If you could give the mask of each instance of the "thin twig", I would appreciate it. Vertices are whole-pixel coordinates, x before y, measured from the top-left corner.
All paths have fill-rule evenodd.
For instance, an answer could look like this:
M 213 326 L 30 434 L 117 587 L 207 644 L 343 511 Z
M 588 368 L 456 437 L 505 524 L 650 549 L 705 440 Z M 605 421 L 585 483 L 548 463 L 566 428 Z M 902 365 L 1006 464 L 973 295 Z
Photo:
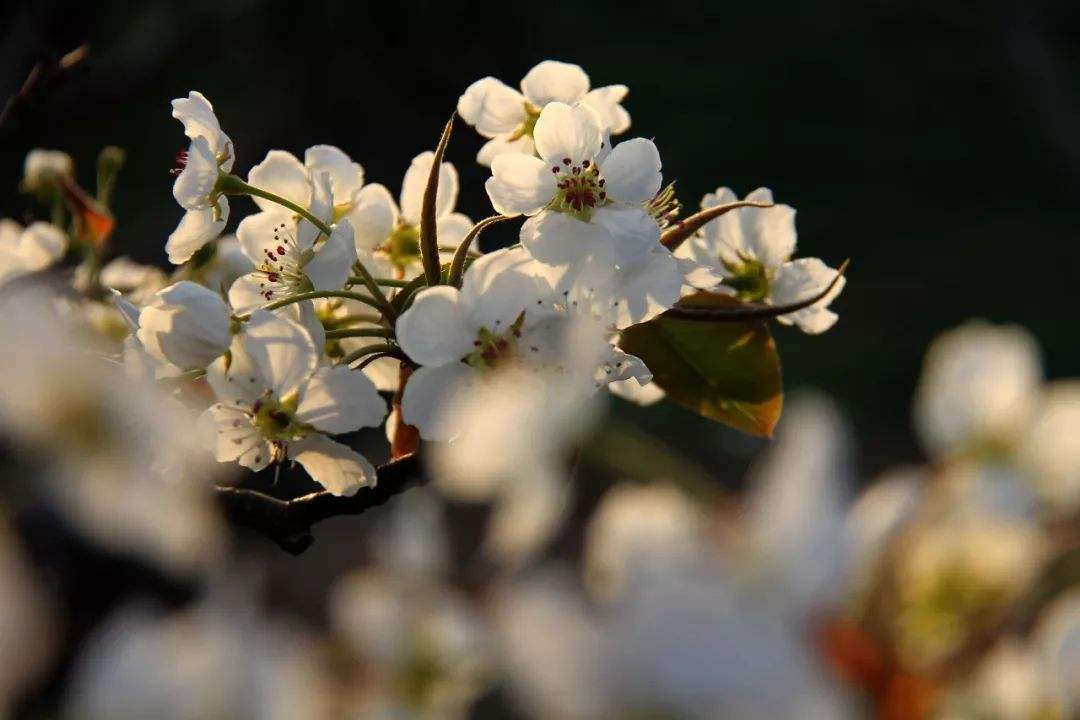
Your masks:
M 845 260 L 837 271 L 835 276 L 825 289 L 805 299 L 786 305 L 771 305 L 756 303 L 735 304 L 721 307 L 707 306 L 677 305 L 664 313 L 667 317 L 704 321 L 719 321 L 732 322 L 770 318 L 790 314 L 806 308 L 822 300 L 833 290 L 844 274 L 849 264 L 849 260 Z

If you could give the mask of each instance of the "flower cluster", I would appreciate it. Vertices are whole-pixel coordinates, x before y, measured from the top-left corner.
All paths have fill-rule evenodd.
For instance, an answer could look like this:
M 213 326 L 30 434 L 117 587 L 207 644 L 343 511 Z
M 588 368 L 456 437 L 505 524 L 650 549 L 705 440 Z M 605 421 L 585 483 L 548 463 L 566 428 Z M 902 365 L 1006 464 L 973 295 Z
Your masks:
M 190 144 L 177 157 L 173 194 L 185 213 L 165 245 L 174 276 L 120 257 L 99 270 L 104 237 L 86 235 L 109 210 L 78 187 L 71 158 L 54 151 L 34 151 L 28 158 L 24 186 L 45 197 L 84 197 L 83 206 L 70 202 L 72 231 L 39 221 L 24 230 L 7 219 L 0 228 L 0 282 L 42 270 L 88 244 L 90 259 L 76 272 L 85 307 L 124 344 L 123 359 L 131 374 L 195 383 L 202 377 L 215 397 L 202 422 L 215 458 L 256 470 L 294 460 L 328 491 L 346 496 L 377 481 L 370 461 L 327 437 L 379 425 L 390 414 L 389 434 L 401 437 L 395 456 L 415 450 L 416 439 L 453 441 L 469 429 L 447 409 L 511 368 L 525 384 L 538 379 L 583 404 L 605 385 L 626 397 L 662 394 L 659 386 L 645 390 L 657 368 L 620 348 L 622 332 L 660 317 L 687 296 L 732 296 L 749 305 L 772 305 L 779 319 L 813 333 L 827 329 L 837 317 L 824 307 L 841 291 L 842 279 L 817 259 L 789 260 L 795 245 L 794 212 L 761 189 L 740 203 L 726 190 L 706 196 L 701 213 L 680 224 L 673 186 L 664 187 L 657 144 L 641 137 L 613 144 L 610 136 L 627 131 L 631 119 L 619 103 L 628 91 L 621 84 L 592 90 L 587 75 L 576 65 L 545 60 L 525 75 L 520 93 L 489 77 L 472 84 L 459 99 L 458 113 L 489 140 L 479 158 L 492 169 L 484 188 L 497 215 L 477 224 L 457 211 L 458 173 L 443 157 L 450 127 L 436 151 L 421 152 L 408 164 L 397 203 L 385 186 L 368 182 L 362 166 L 332 144 L 309 147 L 300 157 L 273 149 L 242 178 L 232 173 L 239 154 L 208 99 L 196 91 L 172 103 Z M 488 224 L 525 215 L 517 245 L 481 255 L 477 238 Z M 241 218 L 233 237 L 221 235 L 231 215 L 230 196 L 250 196 L 258 211 Z M 111 317 L 100 301 L 108 291 L 118 312 Z M 397 393 L 393 413 L 378 391 Z
M 1080 712 L 1076 683 L 1080 609 L 1075 593 L 1076 519 L 1080 510 L 1080 393 L 1073 381 L 1044 382 L 1036 342 L 1021 329 L 974 323 L 945 334 L 930 348 L 915 404 L 915 424 L 930 459 L 926 467 L 900 469 L 863 488 L 851 466 L 852 438 L 838 407 L 816 395 L 784 405 L 772 320 L 814 336 L 834 326 L 843 273 L 814 258 L 796 258 L 795 211 L 763 187 L 741 198 L 722 186 L 684 216 L 654 140 L 630 137 L 623 84 L 596 88 L 577 65 L 545 60 L 526 74 L 518 91 L 489 76 L 465 88 L 455 114 L 486 140 L 476 160 L 491 171 L 482 190 L 494 213 L 476 222 L 456 209 L 463 187 L 445 152 L 455 133 L 452 117 L 434 147 L 411 158 L 396 196 L 339 147 L 322 143 L 297 154 L 274 148 L 248 168 L 208 99 L 196 91 L 172 102 L 189 146 L 177 155 L 173 194 L 183 214 L 162 248 L 170 271 L 108 254 L 114 225 L 109 203 L 124 153 L 103 150 L 93 193 L 82 187 L 74 160 L 60 151 L 30 152 L 21 187 L 49 208 L 49 222 L 0 221 L 0 430 L 18 471 L 0 474 L 0 490 L 29 507 L 45 507 L 86 541 L 202 584 L 209 592 L 180 611 L 124 607 L 83 642 L 56 713 L 64 717 L 466 717 L 482 696 L 534 717 L 635 718 L 963 717 L 1066 718 Z M 426 479 L 433 487 L 401 495 L 362 536 L 364 564 L 335 554 L 349 569 L 326 595 L 327 636 L 264 616 L 252 581 L 230 552 L 229 523 L 255 528 L 293 554 L 307 550 L 320 519 L 366 511 Z M 727 497 L 715 479 L 650 438 L 604 417 L 608 393 L 643 404 L 668 399 L 734 428 L 777 439 L 750 471 L 745 494 Z M 0 516 L 0 698 L 0 715 L 39 676 L 62 629 L 9 530 L 6 503 Z M 471 502 L 490 506 L 474 536 L 447 521 Z M 496 249 L 482 234 L 497 222 L 516 230 L 516 242 Z M 584 470 L 609 484 L 574 483 Z M 575 521 L 583 536 L 559 537 Z M 34 478 L 9 489 L 8 476 Z

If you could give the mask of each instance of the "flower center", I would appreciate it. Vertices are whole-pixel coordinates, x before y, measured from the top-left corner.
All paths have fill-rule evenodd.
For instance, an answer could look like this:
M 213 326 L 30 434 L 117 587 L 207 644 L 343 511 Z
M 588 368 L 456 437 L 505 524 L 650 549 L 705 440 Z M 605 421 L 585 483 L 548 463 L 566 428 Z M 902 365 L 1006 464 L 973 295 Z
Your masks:
M 509 138 L 510 141 L 515 141 L 525 136 L 532 137 L 534 133 L 536 123 L 540 114 L 540 109 L 535 107 L 532 103 L 526 101 L 524 105 L 526 117 L 520 126 L 517 127 Z
M 258 400 L 253 403 L 251 410 L 253 424 L 266 439 L 273 441 L 283 441 L 299 439 L 309 433 L 309 429 L 301 423 L 296 422 L 293 417 L 298 403 L 297 397 L 286 398 L 283 402 L 276 399 L 270 391 L 266 391 Z
M 722 261 L 732 276 L 724 279 L 723 284 L 734 289 L 738 298 L 744 302 L 761 302 L 768 296 L 771 280 L 770 274 L 760 261 L 747 259 L 741 264 Z
M 518 359 L 518 342 L 522 333 L 521 329 L 524 323 L 525 313 L 524 309 L 505 332 L 493 331 L 487 328 L 481 328 L 478 332 L 473 344 L 475 349 L 463 360 L 470 366 L 479 370 L 492 370 L 505 367 Z
M 552 209 L 573 215 L 584 221 L 588 221 L 594 208 L 604 205 L 609 202 L 604 188 L 605 180 L 600 175 L 599 168 L 588 159 L 575 164 L 571 158 L 563 158 L 561 163 L 550 168 L 556 177 L 556 194 L 551 204 Z
M 403 271 L 414 264 L 421 261 L 419 234 L 419 229 L 415 226 L 405 223 L 401 223 L 393 231 L 384 245 L 380 249 L 388 255 L 393 265 L 400 270 Z
M 293 236 L 285 231 L 287 226 L 283 223 L 274 229 L 273 243 L 264 248 L 264 259 L 256 271 L 266 277 L 259 285 L 261 295 L 268 301 L 279 295 L 285 297 L 313 289 L 312 283 L 303 271 L 302 267 L 305 259 Z

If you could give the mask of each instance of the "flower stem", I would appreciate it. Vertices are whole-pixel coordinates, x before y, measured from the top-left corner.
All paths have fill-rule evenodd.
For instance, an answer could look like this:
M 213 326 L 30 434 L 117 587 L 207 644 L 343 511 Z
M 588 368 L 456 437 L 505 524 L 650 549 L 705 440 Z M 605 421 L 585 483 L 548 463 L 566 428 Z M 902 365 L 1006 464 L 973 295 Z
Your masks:
M 394 337 L 394 330 L 387 328 L 345 328 L 341 329 L 331 330 L 326 331 L 326 339 L 337 339 L 355 337 L 377 337 L 390 338 Z
M 401 279 L 381 278 L 374 278 L 376 284 L 380 286 L 400 288 L 406 286 L 410 281 Z M 349 278 L 348 282 L 352 284 L 360 284 L 364 283 L 364 278 L 362 277 L 353 276 Z
M 346 291 L 310 291 L 281 299 L 265 305 L 262 309 L 273 310 L 298 302 L 322 298 L 332 298 L 337 297 L 355 300 L 370 306 L 378 308 L 377 301 L 363 294 Z M 238 316 L 238 320 L 249 320 L 250 314 Z
M 377 343 L 363 346 L 345 356 L 340 362 L 340 364 L 348 365 L 365 356 L 374 353 L 382 353 L 391 354 L 397 357 L 401 357 L 401 352 L 397 346 L 387 343 Z

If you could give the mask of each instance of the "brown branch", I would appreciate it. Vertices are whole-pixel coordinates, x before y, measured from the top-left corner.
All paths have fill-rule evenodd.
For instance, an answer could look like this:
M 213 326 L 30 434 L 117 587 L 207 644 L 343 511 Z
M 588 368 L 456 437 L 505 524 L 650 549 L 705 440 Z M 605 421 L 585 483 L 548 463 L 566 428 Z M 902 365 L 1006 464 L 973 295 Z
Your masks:
M 732 322 L 771 318 L 793 313 L 811 306 L 824 298 L 833 290 L 844 274 L 850 261 L 846 259 L 837 271 L 835 276 L 825 289 L 812 296 L 796 302 L 784 305 L 772 305 L 757 303 L 746 303 L 728 306 L 699 306 L 677 305 L 664 313 L 667 317 L 704 321 L 719 321 Z
M 774 207 L 773 203 L 761 203 L 750 201 L 737 201 L 707 208 L 676 222 L 669 228 L 664 231 L 661 237 L 661 243 L 672 252 L 695 232 L 707 223 L 732 210 L 744 207 L 767 208 Z
M 359 514 L 385 503 L 393 497 L 412 487 L 426 484 L 427 478 L 421 471 L 419 456 L 414 453 L 378 467 L 378 480 L 376 486 L 362 488 L 352 497 L 335 496 L 324 490 L 288 500 L 282 500 L 255 490 L 224 486 L 215 487 L 216 494 L 228 521 L 235 525 L 254 529 L 277 543 L 285 551 L 293 555 L 300 555 L 315 542 L 310 528 L 315 524 L 332 517 Z

